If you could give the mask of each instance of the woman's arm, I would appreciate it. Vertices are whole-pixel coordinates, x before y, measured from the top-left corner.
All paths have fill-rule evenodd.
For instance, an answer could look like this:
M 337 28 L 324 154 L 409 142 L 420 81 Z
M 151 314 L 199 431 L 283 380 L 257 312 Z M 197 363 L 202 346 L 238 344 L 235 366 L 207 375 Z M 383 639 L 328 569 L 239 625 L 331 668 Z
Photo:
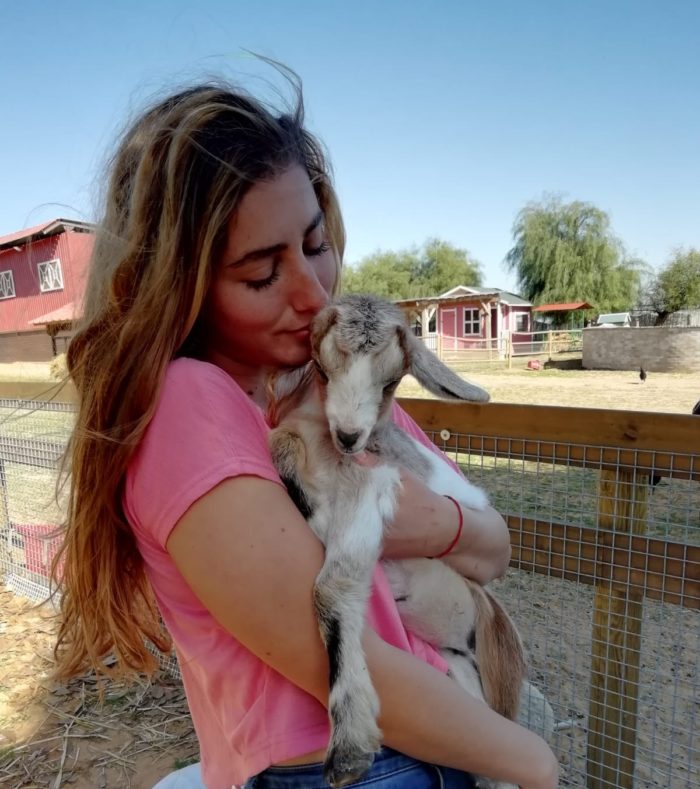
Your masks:
M 328 661 L 319 633 L 312 601 L 313 584 L 323 561 L 323 549 L 280 485 L 254 477 L 239 477 L 224 481 L 192 505 L 176 525 L 167 542 L 168 551 L 193 591 L 218 621 L 255 655 L 326 706 L 328 702 Z M 391 647 L 369 629 L 364 637 L 368 664 L 382 706 L 381 720 L 386 744 L 418 758 L 465 770 L 490 774 L 532 789 L 555 786 L 556 760 L 545 742 L 532 733 L 504 719 L 462 691 L 444 675 L 413 656 Z
M 402 477 L 403 488 L 399 501 L 399 507 L 393 523 L 384 539 L 384 556 L 393 559 L 437 556 L 450 545 L 458 531 L 459 515 L 453 501 L 432 491 L 412 473 L 403 470 Z M 498 512 L 491 507 L 479 511 L 460 506 L 464 525 L 459 541 L 443 560 L 462 575 L 483 584 L 503 575 L 507 569 L 511 554 L 509 533 L 505 522 Z
M 386 744 L 415 758 L 517 784 L 524 789 L 539 787 L 552 789 L 558 785 L 558 763 L 548 745 L 537 735 L 504 718 L 465 692 L 450 678 L 409 654 L 387 645 L 373 631 L 367 631 L 364 642 L 368 665 L 381 702 L 380 724 Z

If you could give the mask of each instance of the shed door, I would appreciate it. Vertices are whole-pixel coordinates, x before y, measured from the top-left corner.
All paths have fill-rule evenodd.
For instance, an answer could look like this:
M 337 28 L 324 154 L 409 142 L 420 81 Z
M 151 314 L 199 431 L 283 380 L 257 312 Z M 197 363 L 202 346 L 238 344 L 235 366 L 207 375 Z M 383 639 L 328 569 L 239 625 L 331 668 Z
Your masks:
M 441 318 L 442 328 L 441 332 L 443 336 L 443 348 L 448 349 L 455 349 L 457 346 L 457 311 L 454 307 L 450 309 L 443 309 L 441 312 Z

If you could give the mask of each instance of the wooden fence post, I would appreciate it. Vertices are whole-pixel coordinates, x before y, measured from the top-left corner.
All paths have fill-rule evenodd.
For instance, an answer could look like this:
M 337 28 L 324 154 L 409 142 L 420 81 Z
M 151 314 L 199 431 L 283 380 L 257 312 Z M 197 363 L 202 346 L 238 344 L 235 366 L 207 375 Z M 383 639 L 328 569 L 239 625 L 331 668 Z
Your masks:
M 592 652 L 588 725 L 587 764 L 587 789 L 632 789 L 634 776 L 643 600 L 643 591 L 607 580 L 612 576 L 613 549 L 606 547 L 601 531 L 641 534 L 646 530 L 647 502 L 650 476 L 631 470 L 618 469 L 614 471 L 601 470 L 600 475 L 598 509 L 598 526 L 599 534 L 592 631 Z

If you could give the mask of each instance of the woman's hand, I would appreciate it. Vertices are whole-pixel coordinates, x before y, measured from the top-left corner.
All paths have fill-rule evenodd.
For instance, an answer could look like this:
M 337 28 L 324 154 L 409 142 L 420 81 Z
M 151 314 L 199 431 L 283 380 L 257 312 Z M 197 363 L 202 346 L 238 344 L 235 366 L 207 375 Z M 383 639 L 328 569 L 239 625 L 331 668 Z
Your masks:
M 450 545 L 458 532 L 459 516 L 453 501 L 430 490 L 418 477 L 404 469 L 401 473 L 403 487 L 400 495 L 395 519 L 384 538 L 384 557 L 394 559 L 438 556 Z M 493 508 L 489 507 L 482 511 L 470 509 L 460 505 L 464 524 L 459 540 L 443 560 L 462 575 L 483 584 L 503 575 L 507 569 L 510 559 L 510 542 L 508 530 L 504 520 Z

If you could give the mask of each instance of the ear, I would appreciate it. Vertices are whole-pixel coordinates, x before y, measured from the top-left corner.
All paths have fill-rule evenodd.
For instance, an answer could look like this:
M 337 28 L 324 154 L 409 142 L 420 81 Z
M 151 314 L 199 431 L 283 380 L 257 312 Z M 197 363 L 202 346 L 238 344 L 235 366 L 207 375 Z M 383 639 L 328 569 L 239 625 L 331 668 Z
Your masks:
M 338 311 L 335 306 L 329 305 L 324 308 L 317 314 L 312 323 L 311 332 L 311 346 L 313 355 L 317 356 L 321 342 L 328 332 L 331 327 L 335 324 L 338 318 Z
M 446 398 L 472 402 L 487 402 L 490 398 L 488 392 L 480 387 L 460 377 L 442 362 L 407 328 L 402 327 L 404 336 L 402 344 L 409 358 L 410 372 L 424 387 L 437 396 Z
M 473 596 L 476 609 L 476 659 L 486 702 L 498 713 L 511 720 L 515 720 L 518 712 L 523 681 L 528 674 L 523 645 L 518 632 L 508 614 L 498 601 L 486 590 L 471 581 L 465 581 Z

